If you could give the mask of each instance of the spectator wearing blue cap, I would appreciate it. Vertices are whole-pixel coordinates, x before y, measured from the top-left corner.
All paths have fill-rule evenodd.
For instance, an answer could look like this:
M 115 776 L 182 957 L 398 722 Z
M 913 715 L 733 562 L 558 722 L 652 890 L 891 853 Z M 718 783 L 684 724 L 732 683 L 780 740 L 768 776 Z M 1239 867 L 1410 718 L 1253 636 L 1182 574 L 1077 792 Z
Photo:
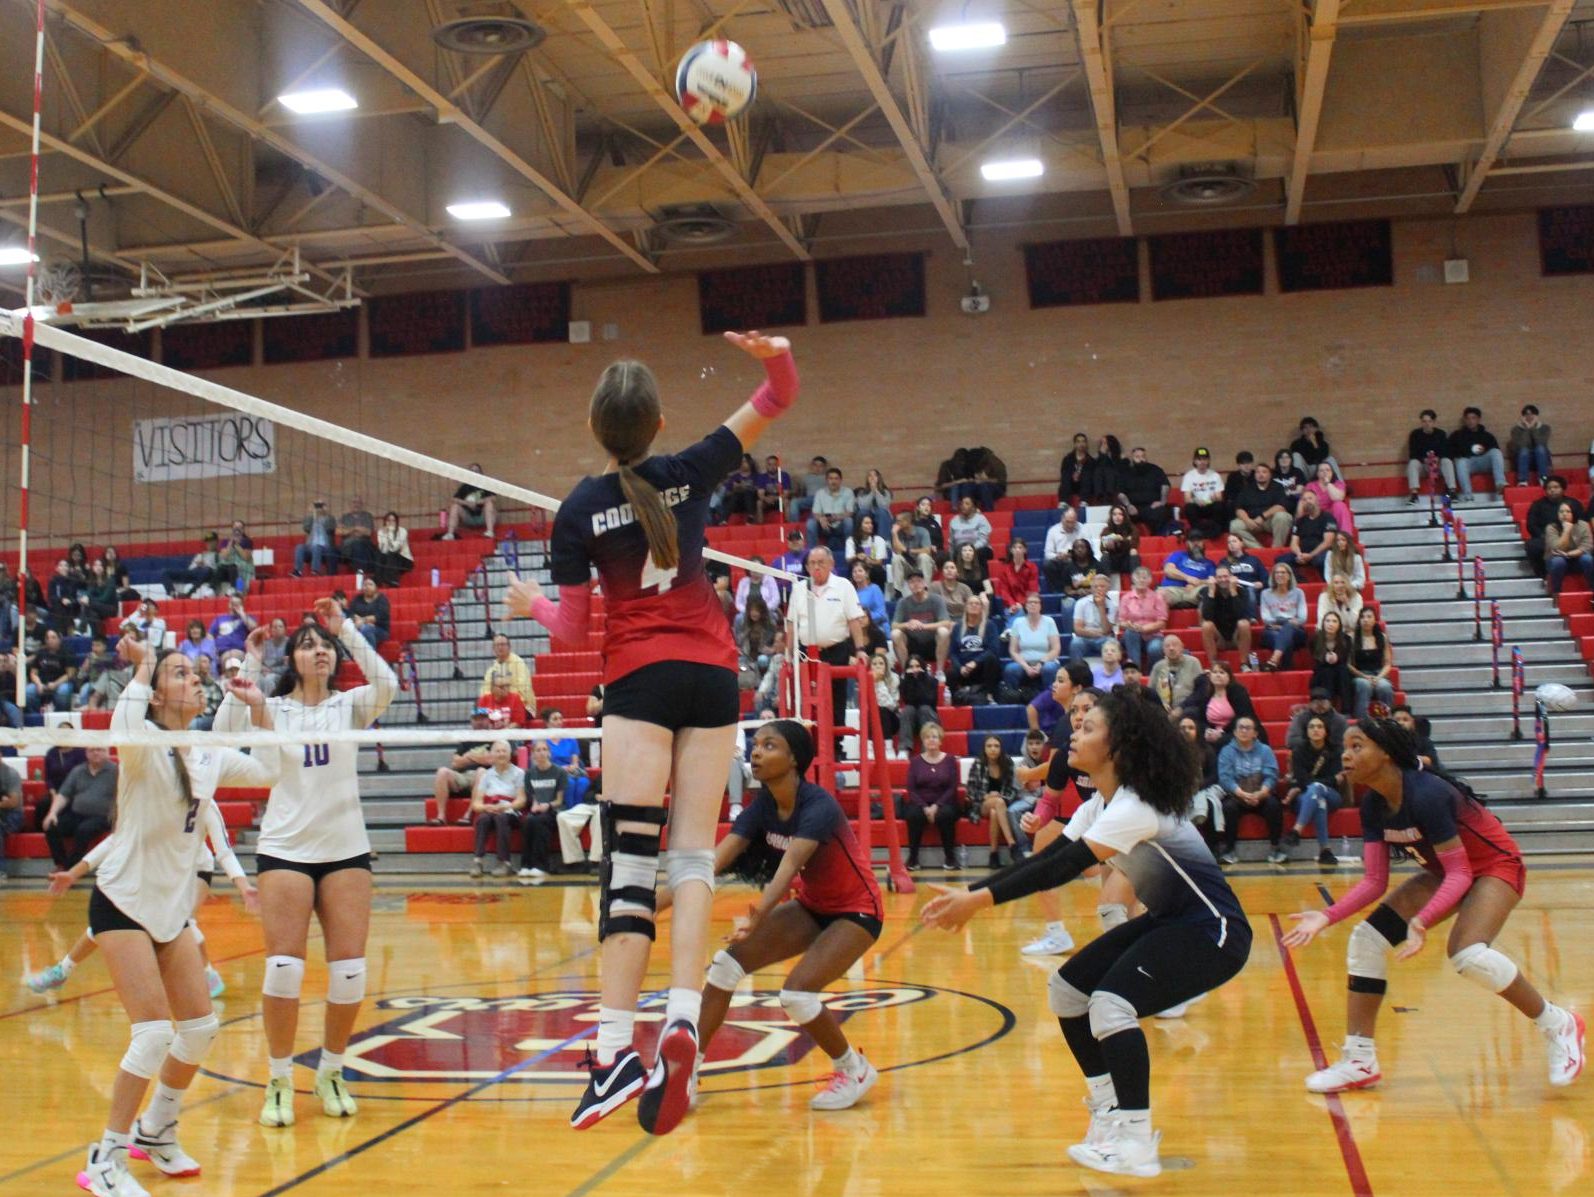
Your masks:
M 434 823 L 446 822 L 448 815 L 447 805 L 451 797 L 471 796 L 479 771 L 491 765 L 492 734 L 489 723 L 491 713 L 486 707 L 478 706 L 471 712 L 470 729 L 480 735 L 480 740 L 464 741 L 456 745 L 448 765 L 437 770 L 434 776 Z M 468 810 L 458 822 L 470 823 Z

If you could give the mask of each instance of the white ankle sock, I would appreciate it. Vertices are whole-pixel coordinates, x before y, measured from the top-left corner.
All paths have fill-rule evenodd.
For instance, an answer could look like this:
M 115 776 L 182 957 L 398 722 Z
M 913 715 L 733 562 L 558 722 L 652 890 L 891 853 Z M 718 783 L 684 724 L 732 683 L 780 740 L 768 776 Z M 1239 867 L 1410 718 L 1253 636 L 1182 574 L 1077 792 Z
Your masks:
M 101 1145 L 103 1150 L 107 1152 L 120 1150 L 125 1152 L 131 1143 L 131 1132 L 117 1132 L 107 1129 L 102 1133 Z
M 320 1052 L 317 1070 L 319 1074 L 334 1074 L 341 1075 L 344 1059 L 344 1053 L 334 1053 L 323 1047 Z
M 76 963 L 69 954 L 61 959 L 58 966 L 66 976 L 70 976 L 76 967 Z
M 1046 924 L 1046 928 L 1049 934 L 1060 935 L 1065 932 L 1065 924 L 1061 921 L 1051 921 Z
M 1344 1046 L 1344 1052 L 1348 1058 L 1358 1061 L 1373 1061 L 1376 1057 L 1374 1038 L 1347 1034 Z
M 1091 1110 L 1098 1111 L 1113 1108 L 1116 1104 L 1116 1093 L 1110 1073 L 1086 1078 L 1088 1089 L 1088 1100 Z
M 1536 1026 L 1543 1032 L 1547 1034 L 1554 1034 L 1560 1031 L 1564 1026 L 1568 1016 L 1565 1010 L 1553 1003 L 1546 1002 L 1544 1010 L 1534 1020 Z
M 147 1133 L 157 1135 L 178 1121 L 183 1091 L 171 1088 L 163 1082 L 157 1080 L 152 1098 L 144 1113 L 143 1126 Z
M 600 1007 L 596 1047 L 597 1060 L 600 1066 L 607 1067 L 613 1064 L 620 1054 L 631 1045 L 635 1020 L 635 1011 Z
M 1134 1111 L 1120 1110 L 1117 1115 L 1117 1120 L 1123 1134 L 1130 1139 L 1141 1141 L 1149 1140 L 1151 1133 L 1151 1120 L 1149 1110 L 1138 1110 Z
M 845 1073 L 850 1076 L 855 1075 L 862 1070 L 862 1059 L 851 1045 L 842 1056 L 831 1058 L 835 1070 Z
M 696 988 L 672 987 L 668 992 L 665 1016 L 665 1025 L 677 1021 L 687 1021 L 695 1029 L 700 1019 L 702 1003 L 701 990 Z
M 293 1061 L 291 1056 L 280 1058 L 268 1056 L 269 1075 L 273 1079 L 291 1079 Z

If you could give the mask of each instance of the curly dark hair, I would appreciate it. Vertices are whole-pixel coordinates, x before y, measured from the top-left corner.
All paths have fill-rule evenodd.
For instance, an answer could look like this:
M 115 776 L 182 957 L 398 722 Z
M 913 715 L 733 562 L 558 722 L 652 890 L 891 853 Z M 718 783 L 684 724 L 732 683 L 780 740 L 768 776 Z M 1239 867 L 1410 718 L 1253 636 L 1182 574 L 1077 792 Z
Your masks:
M 1195 749 L 1170 720 L 1158 697 L 1149 688 L 1120 686 L 1098 699 L 1096 709 L 1108 723 L 1109 750 L 1120 784 L 1132 788 L 1142 800 L 1160 813 L 1177 816 L 1185 815 L 1202 778 L 1202 763 Z
M 1422 767 L 1414 734 L 1393 719 L 1365 719 L 1358 722 L 1355 728 L 1387 755 L 1396 766 L 1403 770 L 1416 770 Z

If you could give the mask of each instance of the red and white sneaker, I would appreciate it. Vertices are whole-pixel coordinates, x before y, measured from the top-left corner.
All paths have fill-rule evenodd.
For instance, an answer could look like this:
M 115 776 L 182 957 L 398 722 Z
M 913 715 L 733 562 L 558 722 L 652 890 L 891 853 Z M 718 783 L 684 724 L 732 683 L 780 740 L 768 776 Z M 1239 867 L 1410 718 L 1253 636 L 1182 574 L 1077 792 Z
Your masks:
M 1574 1011 L 1564 1010 L 1566 1017 L 1558 1031 L 1546 1034 L 1549 1058 L 1549 1084 L 1557 1087 L 1570 1085 L 1582 1072 L 1586 1061 L 1585 1048 L 1586 1029 L 1584 1019 Z
M 850 1109 L 878 1082 L 879 1073 L 859 1052 L 862 1069 L 850 1074 L 838 1069 L 831 1074 L 823 1090 L 810 1101 L 810 1109 L 831 1111 Z
M 1313 1073 L 1306 1078 L 1306 1088 L 1313 1093 L 1328 1094 L 1363 1089 L 1377 1085 L 1381 1080 L 1381 1073 L 1375 1058 L 1357 1059 L 1343 1055 L 1340 1060 L 1324 1069 Z

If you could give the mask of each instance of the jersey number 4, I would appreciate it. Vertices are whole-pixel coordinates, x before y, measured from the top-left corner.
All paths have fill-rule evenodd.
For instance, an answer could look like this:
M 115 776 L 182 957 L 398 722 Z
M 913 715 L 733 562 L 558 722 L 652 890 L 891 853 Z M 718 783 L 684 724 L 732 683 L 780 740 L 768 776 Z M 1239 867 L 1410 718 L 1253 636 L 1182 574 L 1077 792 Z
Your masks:
M 650 551 L 645 561 L 640 580 L 640 585 L 643 590 L 651 590 L 661 595 L 669 590 L 678 572 L 678 568 L 661 569 L 655 562 Z

